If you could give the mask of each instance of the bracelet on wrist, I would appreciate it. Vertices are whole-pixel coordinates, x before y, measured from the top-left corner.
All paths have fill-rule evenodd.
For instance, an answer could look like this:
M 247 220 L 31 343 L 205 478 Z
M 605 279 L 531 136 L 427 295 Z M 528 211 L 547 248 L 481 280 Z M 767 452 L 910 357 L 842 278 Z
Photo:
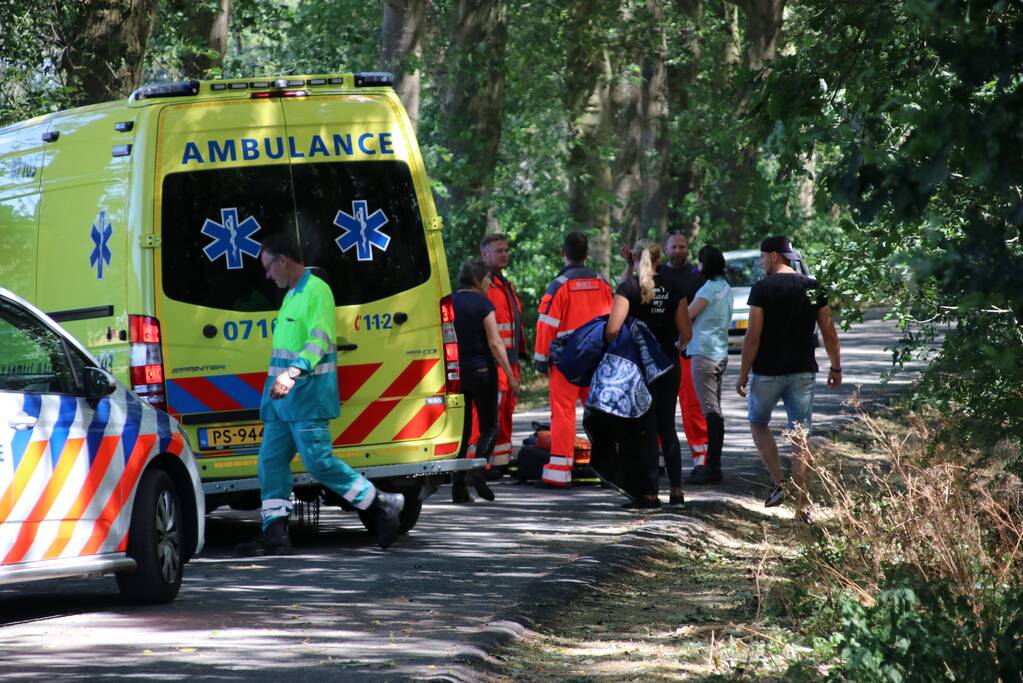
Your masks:
M 837 368 L 831 367 L 830 369 L 829 367 L 829 372 L 840 374 L 842 373 L 842 369 L 841 368 Z

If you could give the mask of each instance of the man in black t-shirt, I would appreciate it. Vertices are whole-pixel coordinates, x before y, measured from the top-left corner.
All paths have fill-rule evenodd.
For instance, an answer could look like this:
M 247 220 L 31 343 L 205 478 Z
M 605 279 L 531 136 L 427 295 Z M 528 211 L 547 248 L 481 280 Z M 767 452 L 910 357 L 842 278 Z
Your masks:
M 746 397 L 749 382 L 748 417 L 754 442 L 775 484 L 764 505 L 768 507 L 780 504 L 786 493 L 776 442 L 769 427 L 771 413 L 780 399 L 786 408 L 789 430 L 799 423 L 809 432 L 811 428 L 815 378 L 818 367 L 814 355 L 814 326 L 819 327 L 830 362 L 827 383 L 828 389 L 837 389 L 842 382 L 839 341 L 826 298 L 814 279 L 796 272 L 789 263 L 798 257 L 786 236 L 772 236 L 761 242 L 761 262 L 767 275 L 752 287 L 748 300 L 750 308 L 749 325 L 742 348 L 741 365 L 736 389 L 740 396 Z M 798 448 L 793 460 L 792 477 L 797 493 L 797 506 L 804 519 L 809 519 L 807 491 L 808 481 L 807 453 Z

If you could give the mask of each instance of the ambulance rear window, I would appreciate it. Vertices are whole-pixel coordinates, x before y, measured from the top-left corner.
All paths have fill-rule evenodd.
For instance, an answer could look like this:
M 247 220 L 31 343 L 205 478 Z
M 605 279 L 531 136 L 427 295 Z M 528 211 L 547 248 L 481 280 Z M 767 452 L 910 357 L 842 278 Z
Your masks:
M 284 164 L 273 166 L 256 166 L 170 174 L 164 179 L 162 205 L 162 286 L 167 296 L 178 301 L 208 307 L 244 312 L 276 310 L 284 294 L 267 278 L 258 257 L 261 240 L 284 229 L 295 235 L 295 217 L 289 169 Z
M 337 306 L 362 304 L 388 297 L 426 282 L 430 278 L 431 269 L 418 200 L 408 166 L 401 161 L 365 161 L 292 165 L 299 227 L 303 252 L 307 264 L 320 267 L 320 275 L 331 285 Z
M 278 309 L 283 293 L 267 280 L 258 257 L 260 242 L 283 229 L 298 237 L 306 264 L 331 285 L 338 306 L 361 304 L 388 297 L 428 281 L 431 269 L 419 204 L 408 166 L 401 161 L 365 161 L 244 167 L 170 174 L 164 179 L 162 207 L 162 260 L 164 293 L 172 299 L 201 306 L 245 312 Z

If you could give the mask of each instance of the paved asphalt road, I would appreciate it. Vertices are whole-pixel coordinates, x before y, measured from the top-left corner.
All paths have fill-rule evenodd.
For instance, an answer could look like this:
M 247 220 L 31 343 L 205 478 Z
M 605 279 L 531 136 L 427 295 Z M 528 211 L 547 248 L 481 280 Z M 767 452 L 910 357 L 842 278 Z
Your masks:
M 619 510 L 620 496 L 595 486 L 555 493 L 504 482 L 495 485 L 498 501 L 467 506 L 450 505 L 447 486 L 427 502 L 417 527 L 386 553 L 377 549 L 354 515 L 324 508 L 318 529 L 295 534 L 300 556 L 251 560 L 232 558 L 231 547 L 258 530 L 256 513 L 217 511 L 209 522 L 206 552 L 187 566 L 185 582 L 177 601 L 167 606 L 139 608 L 120 606 L 111 576 L 10 586 L 0 588 L 0 680 L 105 679 L 278 681 L 289 675 L 312 681 L 461 680 L 474 677 L 463 662 L 478 651 L 476 634 L 494 619 L 537 596 L 550 576 L 571 576 L 579 559 L 611 544 L 652 517 L 686 523 L 685 512 L 642 516 Z M 842 406 L 858 384 L 867 398 L 889 393 L 912 378 L 912 368 L 882 387 L 879 376 L 891 365 L 889 347 L 899 336 L 893 325 L 874 318 L 842 334 L 845 384 L 838 392 L 826 392 L 818 382 L 817 429 L 833 427 L 842 419 Z M 725 386 L 726 418 L 725 475 L 748 483 L 745 504 L 757 506 L 767 486 L 744 421 L 744 405 L 732 389 L 739 359 L 732 355 Z M 516 444 L 530 431 L 530 420 L 547 418 L 546 410 L 517 415 Z M 686 493 L 694 505 L 719 495 L 711 488 Z

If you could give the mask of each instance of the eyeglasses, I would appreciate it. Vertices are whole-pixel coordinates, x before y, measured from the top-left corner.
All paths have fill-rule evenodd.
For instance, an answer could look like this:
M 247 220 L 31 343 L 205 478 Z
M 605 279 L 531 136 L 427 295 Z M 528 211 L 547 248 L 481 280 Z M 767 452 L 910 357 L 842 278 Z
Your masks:
M 278 255 L 270 259 L 263 267 L 266 274 L 270 273 L 272 265 L 282 256 Z

